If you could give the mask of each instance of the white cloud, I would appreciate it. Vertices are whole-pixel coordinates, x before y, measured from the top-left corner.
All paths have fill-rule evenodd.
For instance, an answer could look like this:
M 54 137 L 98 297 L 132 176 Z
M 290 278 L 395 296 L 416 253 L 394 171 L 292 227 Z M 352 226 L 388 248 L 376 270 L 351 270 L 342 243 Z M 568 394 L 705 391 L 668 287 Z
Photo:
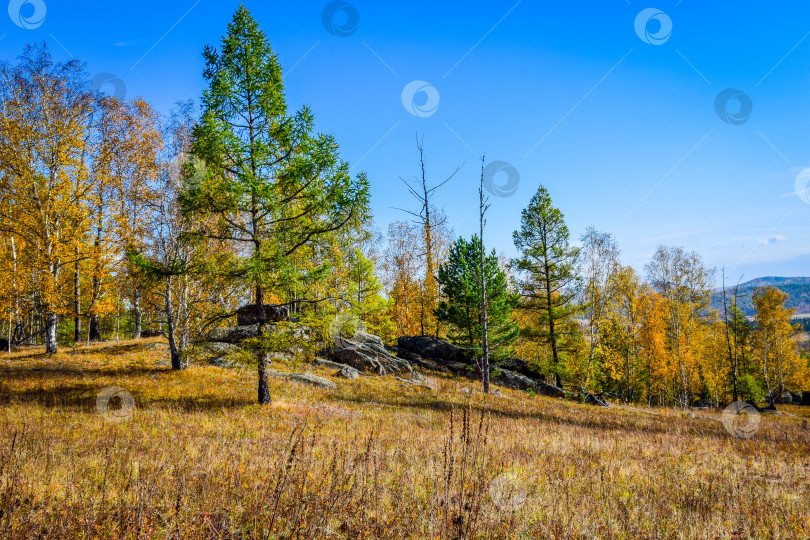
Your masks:
M 764 239 L 759 239 L 757 243 L 760 246 L 774 244 L 787 240 L 786 236 L 781 235 L 777 235 L 772 237 Z

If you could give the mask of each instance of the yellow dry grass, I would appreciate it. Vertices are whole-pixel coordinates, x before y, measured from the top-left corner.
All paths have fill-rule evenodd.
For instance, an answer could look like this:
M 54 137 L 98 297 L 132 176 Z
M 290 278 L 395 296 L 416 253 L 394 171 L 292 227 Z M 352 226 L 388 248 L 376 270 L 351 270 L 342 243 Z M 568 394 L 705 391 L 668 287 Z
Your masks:
M 748 440 L 731 437 L 715 413 L 693 417 L 680 411 L 614 407 L 609 410 L 505 390 L 502 397 L 482 395 L 473 382 L 432 376 L 437 390 L 411 389 L 390 377 L 365 377 L 351 381 L 332 377 L 332 371 L 309 365 L 273 365 L 279 370 L 303 369 L 334 380 L 338 390 L 323 390 L 271 377 L 272 407 L 255 406 L 255 374 L 249 370 L 196 366 L 179 373 L 154 365 L 166 355 L 158 339 L 95 345 L 46 358 L 38 348 L 0 355 L 0 538 L 389 538 L 810 538 L 810 434 L 807 409 L 782 407 L 796 416 L 763 416 L 755 436 Z M 106 416 L 96 410 L 99 391 L 114 384 L 133 395 L 135 407 L 128 415 L 115 410 L 115 398 Z

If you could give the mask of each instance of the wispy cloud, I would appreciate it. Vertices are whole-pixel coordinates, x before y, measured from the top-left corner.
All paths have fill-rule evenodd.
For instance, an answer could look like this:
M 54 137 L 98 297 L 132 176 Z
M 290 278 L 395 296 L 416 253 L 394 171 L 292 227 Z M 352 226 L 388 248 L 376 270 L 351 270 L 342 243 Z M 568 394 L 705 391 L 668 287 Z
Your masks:
M 758 240 L 757 245 L 760 246 L 775 244 L 787 240 L 786 236 L 781 235 L 778 235 Z

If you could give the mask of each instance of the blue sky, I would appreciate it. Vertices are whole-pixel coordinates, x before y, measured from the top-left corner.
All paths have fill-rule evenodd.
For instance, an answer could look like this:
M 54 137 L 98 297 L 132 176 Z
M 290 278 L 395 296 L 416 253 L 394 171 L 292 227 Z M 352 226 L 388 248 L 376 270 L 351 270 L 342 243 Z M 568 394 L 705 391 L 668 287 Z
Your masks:
M 805 2 L 729 2 L 606 0 L 587 2 L 508 1 L 473 4 L 466 2 L 377 2 L 354 0 L 340 4 L 321 2 L 244 2 L 267 33 L 283 67 L 290 108 L 310 105 L 320 129 L 335 134 L 345 160 L 370 174 L 376 223 L 382 230 L 405 215 L 391 208 L 408 204 L 406 189 L 399 180 L 418 174 L 414 136 L 424 135 L 429 176 L 438 182 L 464 162 L 463 170 L 435 196 L 458 235 L 474 233 L 480 155 L 512 165 L 520 182 L 511 196 L 493 196 L 485 241 L 510 257 L 515 253 L 510 233 L 519 226 L 519 213 L 542 182 L 565 215 L 574 239 L 590 225 L 616 235 L 624 261 L 641 270 L 659 243 L 700 251 L 708 265 L 725 268 L 730 281 L 768 275 L 809 275 L 810 267 L 810 195 L 801 191 L 810 159 L 810 6 Z M 128 97 L 141 96 L 166 113 L 177 99 L 198 99 L 203 89 L 201 52 L 204 44 L 217 44 L 239 1 L 201 0 L 126 3 L 11 0 L 8 16 L 0 19 L 0 58 L 12 60 L 27 42 L 48 41 L 57 59 L 80 58 L 92 75 L 113 74 Z M 739 89 L 726 105 L 715 103 L 725 89 Z M 415 80 L 423 91 L 402 96 Z M 493 178 L 496 186 L 508 180 L 504 172 Z

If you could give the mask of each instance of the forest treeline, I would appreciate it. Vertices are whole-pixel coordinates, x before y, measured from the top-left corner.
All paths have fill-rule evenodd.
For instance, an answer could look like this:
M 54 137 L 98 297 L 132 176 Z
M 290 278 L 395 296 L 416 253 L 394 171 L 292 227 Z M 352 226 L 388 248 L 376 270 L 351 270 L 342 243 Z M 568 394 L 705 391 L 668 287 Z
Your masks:
M 168 116 L 159 115 L 145 99 L 123 100 L 94 91 L 84 68 L 78 61 L 57 62 L 44 44 L 28 46 L 16 61 L 0 64 L 0 262 L 2 331 L 8 347 L 43 343 L 48 354 L 73 344 L 162 333 L 168 337 L 174 369 L 185 368 L 195 339 L 228 320 L 242 304 L 284 304 L 300 322 L 318 330 L 324 342 L 335 319 L 347 313 L 354 324 L 389 341 L 403 335 L 434 335 L 473 349 L 482 349 L 485 336 L 493 358 L 518 357 L 560 386 L 655 405 L 685 405 L 704 398 L 718 404 L 744 398 L 759 401 L 786 391 L 810 390 L 810 359 L 798 349 L 799 328 L 791 324 L 784 293 L 772 288 L 757 289 L 751 298 L 757 314 L 751 323 L 738 307 L 742 299 L 728 288 L 720 312 L 709 305 L 718 278 L 697 253 L 661 245 L 641 274 L 622 262 L 615 239 L 592 228 L 572 240 L 563 215 L 542 185 L 528 202 L 513 240 L 519 256 L 508 261 L 478 236 L 455 239 L 440 204 L 443 192 L 463 181 L 459 168 L 437 181 L 430 176 L 422 139 L 416 139 L 416 178 L 403 182 L 414 201 L 383 234 L 374 228 L 369 203 L 370 180 L 342 159 L 334 136 L 315 132 L 312 110 L 287 110 L 281 68 L 266 36 L 244 7 L 239 7 L 219 45 L 204 49 L 206 88 L 198 106 L 181 101 Z M 265 370 L 274 346 L 264 322 L 253 346 L 259 374 L 258 401 L 269 402 Z M 482 317 L 482 285 L 486 286 L 487 317 Z

